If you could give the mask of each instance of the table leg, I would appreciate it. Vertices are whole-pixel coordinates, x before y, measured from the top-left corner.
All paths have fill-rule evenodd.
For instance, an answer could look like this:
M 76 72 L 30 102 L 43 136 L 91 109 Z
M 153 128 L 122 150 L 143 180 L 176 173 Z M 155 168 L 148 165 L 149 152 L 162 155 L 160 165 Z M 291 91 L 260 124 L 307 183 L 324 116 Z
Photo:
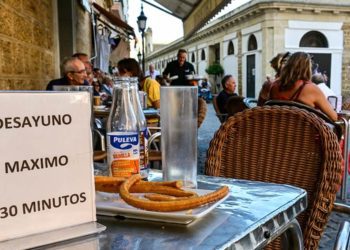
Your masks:
M 285 231 L 281 236 L 282 242 L 282 249 L 291 250 L 300 250 L 304 249 L 304 245 L 302 232 L 299 224 L 297 220 L 295 218 L 289 225 L 287 229 Z
M 343 180 L 340 193 L 340 198 L 342 201 L 346 201 L 347 199 L 347 191 L 348 167 L 349 161 L 348 163 L 349 149 L 350 151 L 349 144 L 350 140 L 349 139 L 349 121 L 346 119 L 342 117 L 341 119 L 343 120 L 345 128 L 344 129 L 344 153 L 343 157 L 344 161 L 344 167 Z

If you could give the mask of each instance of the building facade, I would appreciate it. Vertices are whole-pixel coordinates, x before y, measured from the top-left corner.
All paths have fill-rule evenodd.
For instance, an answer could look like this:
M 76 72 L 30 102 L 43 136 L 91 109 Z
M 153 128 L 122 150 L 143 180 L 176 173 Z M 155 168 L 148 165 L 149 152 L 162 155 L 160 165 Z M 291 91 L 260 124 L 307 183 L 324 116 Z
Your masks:
M 329 1 L 317 0 L 304 1 L 298 0 L 277 1 L 273 0 L 253 0 L 218 19 L 210 23 L 186 40 L 177 40 L 165 48 L 151 53 L 147 58 L 147 63 L 154 63 L 157 69 L 163 72 L 167 62 L 176 59 L 176 53 L 179 48 L 185 48 L 188 52 L 188 61 L 194 65 L 197 73 L 204 76 L 209 65 L 217 62 L 222 65 L 226 74 L 231 74 L 237 77 L 239 94 L 249 97 L 257 97 L 261 87 L 267 76 L 274 74 L 269 62 L 272 57 L 278 53 L 287 51 L 291 52 L 304 51 L 312 54 L 318 71 L 326 74 L 329 78 L 328 83 L 337 95 L 350 96 L 350 83 L 349 79 L 350 67 L 350 2 L 346 0 Z
M 37 1 L 15 0 L 0 1 L 0 90 L 41 90 L 45 89 L 48 82 L 52 79 L 60 77 L 60 65 L 63 59 L 77 52 L 83 52 L 94 58 L 96 52 L 93 31 L 100 21 L 98 19 L 105 20 L 105 23 L 118 31 L 117 28 L 101 15 L 92 16 L 92 13 L 96 14 L 96 10 L 93 9 L 90 2 L 85 0 L 45 0 Z M 94 1 L 106 9 L 110 9 L 115 2 L 111 0 L 99 0 Z M 123 2 L 121 12 L 125 14 L 128 1 L 117 1 L 119 5 Z

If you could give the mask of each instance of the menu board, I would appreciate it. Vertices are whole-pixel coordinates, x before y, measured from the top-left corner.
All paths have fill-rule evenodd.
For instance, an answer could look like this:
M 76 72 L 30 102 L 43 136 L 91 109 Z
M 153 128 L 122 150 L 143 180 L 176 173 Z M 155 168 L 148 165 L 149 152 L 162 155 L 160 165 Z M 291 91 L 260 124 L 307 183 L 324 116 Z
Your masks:
M 91 117 L 91 107 L 89 93 L 85 92 L 0 92 L 0 193 L 0 241 L 6 240 L 76 225 L 96 220 L 93 180 L 92 144 L 90 121 Z

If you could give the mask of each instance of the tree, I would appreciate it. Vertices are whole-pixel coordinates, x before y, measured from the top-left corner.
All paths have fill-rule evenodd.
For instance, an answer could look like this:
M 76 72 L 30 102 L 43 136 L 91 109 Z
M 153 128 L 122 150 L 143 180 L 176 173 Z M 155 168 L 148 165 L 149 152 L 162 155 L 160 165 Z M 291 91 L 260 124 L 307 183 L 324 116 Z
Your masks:
M 214 76 L 215 92 L 216 94 L 220 88 L 220 83 L 217 83 L 217 81 L 218 77 L 223 75 L 224 74 L 224 70 L 222 66 L 219 63 L 215 62 L 206 69 L 206 73 Z

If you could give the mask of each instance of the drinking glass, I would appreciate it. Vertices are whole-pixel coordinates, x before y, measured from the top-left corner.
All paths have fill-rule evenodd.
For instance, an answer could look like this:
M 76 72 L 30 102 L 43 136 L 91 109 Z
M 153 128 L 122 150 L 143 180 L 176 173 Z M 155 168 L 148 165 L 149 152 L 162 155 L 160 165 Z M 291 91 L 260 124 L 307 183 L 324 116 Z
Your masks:
M 161 105 L 160 112 L 161 120 L 162 160 L 163 176 L 164 180 L 182 180 L 185 187 L 193 188 L 197 188 L 197 134 L 198 92 L 198 87 L 161 87 Z

